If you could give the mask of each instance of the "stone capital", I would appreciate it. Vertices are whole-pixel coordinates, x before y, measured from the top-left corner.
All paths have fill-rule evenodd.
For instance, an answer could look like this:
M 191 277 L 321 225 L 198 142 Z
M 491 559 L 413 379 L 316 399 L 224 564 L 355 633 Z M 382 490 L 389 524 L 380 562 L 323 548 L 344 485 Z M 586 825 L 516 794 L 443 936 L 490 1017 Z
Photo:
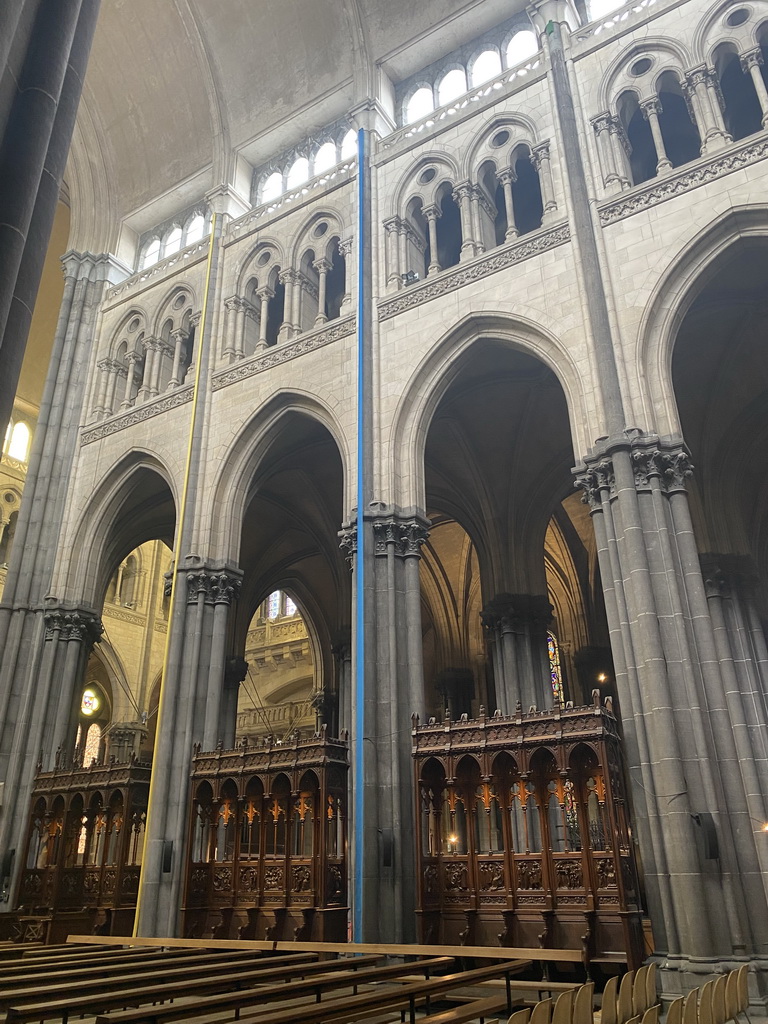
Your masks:
M 613 123 L 617 118 L 608 111 L 604 111 L 592 118 L 591 119 L 591 123 L 596 134 L 600 134 L 603 132 L 610 131 Z
M 536 170 L 539 171 L 543 162 L 550 160 L 550 142 L 547 140 L 531 147 L 530 156 L 531 163 Z
M 374 542 L 374 552 L 377 557 L 385 556 L 391 552 L 399 558 L 419 557 L 421 546 L 428 539 L 430 523 L 423 513 L 413 510 L 406 511 L 382 505 L 377 506 L 373 516 Z
M 688 451 L 680 438 L 661 439 L 658 435 L 645 433 L 636 429 L 631 429 L 616 437 L 602 439 L 574 471 L 575 485 L 584 491 L 583 500 L 594 510 L 599 507 L 606 494 L 610 500 L 615 496 L 615 479 L 613 462 L 615 454 L 620 451 L 628 453 L 632 468 L 635 486 L 639 490 L 649 490 L 656 486 L 667 493 L 686 490 L 686 480 L 693 470 Z
M 45 631 L 45 640 L 53 640 L 58 634 L 58 639 L 64 641 L 75 641 L 79 643 L 85 643 L 91 646 L 99 641 L 104 631 L 102 622 L 99 616 L 89 610 L 79 609 L 50 608 L 44 613 Z
M 648 120 L 651 114 L 660 114 L 663 108 L 658 97 L 651 97 L 644 100 L 641 100 L 639 105 L 644 118 Z
M 332 269 L 332 265 L 330 261 L 324 258 L 321 258 L 314 261 L 312 265 L 319 273 L 328 273 Z
M 402 222 L 399 216 L 394 216 L 383 221 L 383 225 L 387 234 L 398 233 L 401 227 Z
M 739 60 L 742 68 L 746 73 L 753 67 L 761 67 L 764 62 L 761 50 L 758 46 L 739 55 Z
M 242 580 L 242 576 L 234 574 L 228 571 L 219 571 L 210 574 L 210 595 L 215 605 L 222 604 L 230 605 L 239 596 Z
M 505 168 L 497 173 L 497 179 L 502 185 L 507 184 L 511 184 L 517 181 L 517 176 L 514 170 L 510 168 Z
M 422 213 L 427 221 L 435 221 L 441 217 L 442 213 L 440 207 L 436 204 L 430 204 L 422 208 Z

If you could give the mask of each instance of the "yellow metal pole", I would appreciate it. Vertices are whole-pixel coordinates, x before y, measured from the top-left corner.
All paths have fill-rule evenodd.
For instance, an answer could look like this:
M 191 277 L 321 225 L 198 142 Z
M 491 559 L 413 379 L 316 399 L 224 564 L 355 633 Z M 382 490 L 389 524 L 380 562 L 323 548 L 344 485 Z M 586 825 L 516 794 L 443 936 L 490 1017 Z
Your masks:
M 200 394 L 200 383 L 204 334 L 215 240 L 216 212 L 212 217 L 209 248 L 207 258 L 206 273 L 200 324 L 200 334 L 197 340 L 197 353 L 186 462 L 181 494 L 179 514 L 177 519 L 168 621 L 169 627 L 166 633 L 158 705 L 155 747 L 164 722 L 163 693 L 166 680 L 171 634 L 174 616 L 178 576 L 178 567 L 183 538 L 183 524 L 185 518 L 192 459 L 195 420 Z M 142 848 L 142 875 L 144 870 L 146 843 L 157 780 L 152 770 L 148 799 Z M 137 936 L 144 885 L 142 880 L 139 886 L 132 936 Z

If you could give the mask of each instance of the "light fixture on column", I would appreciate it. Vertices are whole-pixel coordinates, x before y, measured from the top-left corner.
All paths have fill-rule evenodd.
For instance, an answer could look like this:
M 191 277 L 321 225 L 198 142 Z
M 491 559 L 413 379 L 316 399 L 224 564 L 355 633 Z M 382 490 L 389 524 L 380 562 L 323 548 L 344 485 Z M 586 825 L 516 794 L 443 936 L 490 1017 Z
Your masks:
M 604 673 L 600 673 L 597 677 L 597 681 L 602 684 L 606 683 L 608 676 Z

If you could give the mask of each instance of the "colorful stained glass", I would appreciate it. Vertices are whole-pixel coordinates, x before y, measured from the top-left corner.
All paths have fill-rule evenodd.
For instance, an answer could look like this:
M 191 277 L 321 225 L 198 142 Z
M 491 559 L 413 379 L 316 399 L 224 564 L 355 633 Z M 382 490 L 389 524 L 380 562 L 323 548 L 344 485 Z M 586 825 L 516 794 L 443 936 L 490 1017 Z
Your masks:
M 101 705 L 100 699 L 95 690 L 88 688 L 83 692 L 81 704 L 81 713 L 89 717 L 94 715 L 99 709 Z
M 95 722 L 89 726 L 86 738 L 83 754 L 83 766 L 88 767 L 93 760 L 98 760 L 99 749 L 101 741 L 101 727 Z
M 559 646 L 556 639 L 552 633 L 547 633 L 547 642 L 551 682 L 554 699 L 558 703 L 563 704 L 565 702 L 561 671 L 559 651 Z
M 268 619 L 273 620 L 277 618 L 280 614 L 281 596 L 281 591 L 276 591 L 269 595 L 267 603 L 267 615 Z
M 297 612 L 297 606 L 295 603 L 290 597 L 286 596 L 285 601 L 285 616 L 294 616 Z

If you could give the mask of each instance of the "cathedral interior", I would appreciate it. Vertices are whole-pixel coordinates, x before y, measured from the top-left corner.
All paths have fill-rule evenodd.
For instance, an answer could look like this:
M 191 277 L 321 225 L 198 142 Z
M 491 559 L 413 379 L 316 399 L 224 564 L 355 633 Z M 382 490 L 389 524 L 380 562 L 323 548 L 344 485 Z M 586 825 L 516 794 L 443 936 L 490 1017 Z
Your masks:
M 439 944 L 580 950 L 597 982 L 653 962 L 664 993 L 685 993 L 710 976 L 748 964 L 752 1006 L 765 1015 L 768 995 L 768 299 L 768 0 L 554 0 L 288 1 L 274 6 L 239 0 L 71 0 L 25 0 L 0 13 L 0 246 L 0 404 L 6 425 L 0 467 L 0 935 L 61 941 L 68 933 Z

